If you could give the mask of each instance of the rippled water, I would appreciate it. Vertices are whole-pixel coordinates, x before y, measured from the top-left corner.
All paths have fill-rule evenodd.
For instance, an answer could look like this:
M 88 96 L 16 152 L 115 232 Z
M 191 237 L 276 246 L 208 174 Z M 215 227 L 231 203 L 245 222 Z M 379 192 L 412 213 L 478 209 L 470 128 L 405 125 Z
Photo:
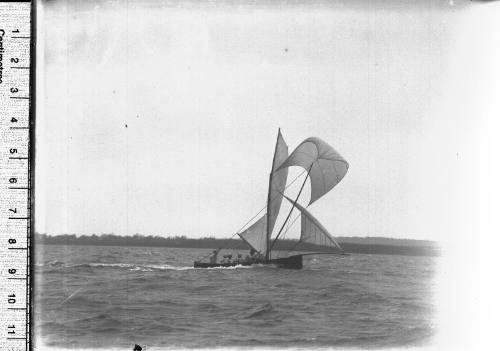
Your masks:
M 211 250 L 159 248 L 73 246 L 38 246 L 36 259 L 35 346 L 92 348 L 97 347 L 115 347 L 131 350 L 135 343 L 148 347 L 170 348 L 187 347 L 327 347 L 384 348 L 427 344 L 433 334 L 433 316 L 432 293 L 435 258 L 402 256 L 354 254 L 346 257 L 326 256 L 305 256 L 304 268 L 298 271 L 266 267 L 246 267 L 207 269 L 192 269 L 192 261 Z

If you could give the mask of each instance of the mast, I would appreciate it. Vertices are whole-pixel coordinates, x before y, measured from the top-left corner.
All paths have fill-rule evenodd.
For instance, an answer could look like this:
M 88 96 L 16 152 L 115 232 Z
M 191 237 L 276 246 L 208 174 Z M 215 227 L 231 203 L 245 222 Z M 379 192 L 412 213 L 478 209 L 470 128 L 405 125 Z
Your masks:
M 270 248 L 267 250 L 269 255 L 271 250 L 274 246 L 277 240 L 281 234 L 292 213 L 299 198 L 304 187 L 308 177 L 313 165 L 313 163 L 311 163 L 306 176 L 303 182 L 294 202 L 293 203 L 292 208 L 291 208 L 276 237 L 272 243 Z
M 278 131 L 273 158 L 271 170 L 269 177 L 268 195 L 267 200 L 267 205 L 266 218 L 267 222 L 266 233 L 266 244 L 265 257 L 267 261 L 270 257 L 270 245 L 269 247 L 271 234 L 270 231 L 270 210 L 271 200 L 272 186 L 274 166 L 276 155 L 278 144 L 280 133 L 280 129 L 279 127 Z

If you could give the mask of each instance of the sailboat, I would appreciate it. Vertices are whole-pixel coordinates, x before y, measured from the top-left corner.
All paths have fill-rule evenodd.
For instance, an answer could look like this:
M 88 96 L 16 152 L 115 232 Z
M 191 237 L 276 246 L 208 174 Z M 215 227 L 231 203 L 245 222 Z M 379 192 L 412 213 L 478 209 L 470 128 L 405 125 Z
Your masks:
M 322 224 L 303 206 L 298 203 L 299 198 L 304 188 L 306 181 L 310 178 L 311 194 L 308 206 L 315 202 L 335 187 L 343 178 L 347 172 L 349 166 L 346 160 L 326 142 L 316 137 L 309 137 L 299 144 L 292 153 L 288 155 L 288 148 L 279 129 L 269 179 L 266 213 L 246 229 L 236 233 L 252 251 L 258 253 L 257 258 L 249 260 L 238 260 L 231 262 L 204 262 L 200 260 L 194 262 L 194 267 L 201 268 L 208 268 L 258 264 L 273 265 L 284 268 L 299 269 L 303 268 L 303 256 L 319 254 L 345 254 L 341 246 Z M 300 238 L 289 251 L 293 249 L 301 253 L 285 257 L 279 257 L 273 258 L 272 254 L 276 244 L 284 232 L 285 226 L 290 223 L 291 214 L 295 210 L 300 211 L 301 229 Z M 302 167 L 307 174 L 294 200 L 284 194 L 287 187 L 288 169 L 293 166 Z M 281 207 L 284 198 L 292 204 L 291 209 L 273 239 L 273 233 Z M 304 246 L 303 250 L 299 249 L 300 245 Z

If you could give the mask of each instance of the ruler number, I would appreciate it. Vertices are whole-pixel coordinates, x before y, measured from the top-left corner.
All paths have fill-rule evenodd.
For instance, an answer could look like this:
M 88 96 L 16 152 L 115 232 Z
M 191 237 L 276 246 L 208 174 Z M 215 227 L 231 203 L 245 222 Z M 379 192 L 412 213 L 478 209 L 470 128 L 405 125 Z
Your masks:
M 11 63 L 19 63 L 19 58 L 11 58 Z
M 15 300 L 16 295 L 14 294 L 10 294 L 9 296 L 8 294 L 8 298 L 7 300 L 9 304 L 15 304 L 16 302 L 16 298 Z
M 8 241 L 9 244 L 16 244 L 17 240 L 16 242 L 16 239 L 12 238 L 9 238 Z
M 17 178 L 13 177 L 9 179 L 9 183 L 13 184 L 17 183 Z
M 19 29 L 15 29 L 17 30 L 13 30 L 12 33 L 19 33 Z
M 19 90 L 17 90 L 19 89 L 14 87 L 10 89 L 11 93 L 16 94 L 14 93 L 18 93 Z
M 14 154 L 17 153 L 18 150 L 16 148 L 12 148 L 9 150 L 10 154 Z
M 12 213 L 17 213 L 17 208 L 11 209 L 9 207 L 9 211 L 14 212 Z
M 8 328 L 9 329 L 8 334 L 15 334 L 15 325 L 9 325 Z
M 14 117 L 11 118 L 11 123 L 16 123 L 19 121 Z
M 14 268 L 10 268 L 9 270 L 8 268 L 8 273 L 13 275 L 16 274 L 17 270 Z

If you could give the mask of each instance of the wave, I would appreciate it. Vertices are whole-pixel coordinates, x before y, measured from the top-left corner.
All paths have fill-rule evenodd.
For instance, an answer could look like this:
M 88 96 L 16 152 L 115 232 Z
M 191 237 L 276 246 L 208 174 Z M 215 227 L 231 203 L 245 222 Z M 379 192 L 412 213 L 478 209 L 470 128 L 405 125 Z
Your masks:
M 88 265 L 92 267 L 114 267 L 125 268 L 134 267 L 134 265 L 133 264 L 123 263 L 89 263 Z
M 247 319 L 258 317 L 262 317 L 262 316 L 267 314 L 273 310 L 273 307 L 271 303 L 269 302 L 266 303 L 261 305 L 253 309 L 249 314 L 242 318 Z
M 289 288 L 293 286 L 291 283 L 285 283 L 284 282 L 276 284 L 272 287 L 281 288 Z
M 241 265 L 230 267 L 224 267 L 202 268 L 196 268 L 192 266 L 175 266 L 167 264 L 159 264 L 155 265 L 139 265 L 134 268 L 134 270 L 173 270 L 177 271 L 194 270 L 227 270 L 242 269 L 253 268 L 250 266 L 241 266 Z
M 35 267 L 47 267 L 45 266 L 53 267 L 57 267 L 65 265 L 63 261 L 55 260 L 50 260 L 42 263 L 35 263 Z
M 68 265 L 60 261 L 51 261 L 44 264 L 38 264 L 37 267 L 43 268 L 48 266 L 52 268 L 52 270 L 43 271 L 46 273 L 54 273 L 64 269 L 77 270 L 84 270 L 104 268 L 105 269 L 125 269 L 129 271 L 147 272 L 160 271 L 168 271 L 172 270 L 175 271 L 198 270 L 224 270 L 247 269 L 258 268 L 267 266 L 261 265 L 244 266 L 240 265 L 229 267 L 196 268 L 192 266 L 178 266 L 166 264 L 143 264 L 121 263 L 103 263 L 99 262 Z
M 122 263 L 112 263 L 108 264 L 104 263 L 91 263 L 90 266 L 95 267 L 108 267 L 127 268 L 132 271 L 143 271 L 166 270 L 184 271 L 187 270 L 223 270 L 246 269 L 257 267 L 261 265 L 248 266 L 244 266 L 240 265 L 229 267 L 223 267 L 201 268 L 196 268 L 192 266 L 177 266 L 166 264 L 154 264 L 138 265 Z

